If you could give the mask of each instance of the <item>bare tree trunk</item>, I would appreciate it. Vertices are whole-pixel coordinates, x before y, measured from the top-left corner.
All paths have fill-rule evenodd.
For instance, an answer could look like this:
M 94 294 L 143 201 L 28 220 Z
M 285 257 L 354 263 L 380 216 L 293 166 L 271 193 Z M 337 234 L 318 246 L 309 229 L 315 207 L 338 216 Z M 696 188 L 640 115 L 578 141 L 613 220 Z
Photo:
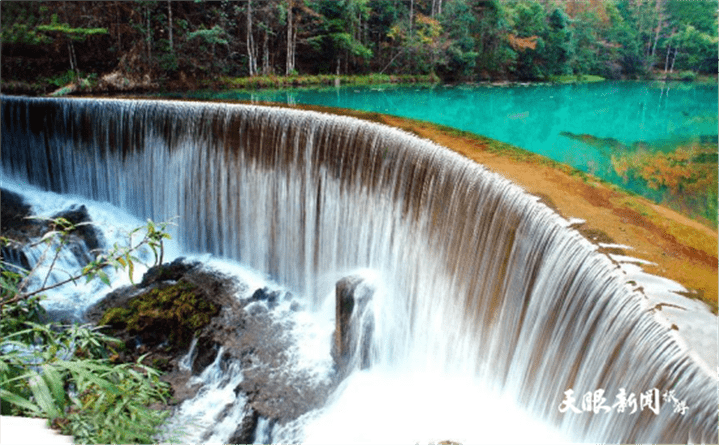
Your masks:
M 678 52 L 678 48 L 676 45 L 674 52 L 672 61 L 670 69 L 670 73 L 674 72 L 673 71 L 676 58 Z
M 248 56 L 248 68 L 250 76 L 255 76 L 257 72 L 256 52 L 253 38 L 252 33 L 252 0 L 248 0 L 248 8 L 246 16 L 247 20 L 246 41 Z
M 118 53 L 122 52 L 121 38 L 120 25 L 119 15 L 120 16 L 119 6 L 116 5 L 116 28 L 117 48 Z
M 293 29 L 292 38 L 292 66 L 293 72 L 296 72 L 295 66 L 296 62 L 297 36 L 298 27 L 294 25 Z
M 269 34 L 267 30 L 264 30 L 263 49 L 263 70 L 262 68 L 263 75 L 270 75 L 269 50 Z
M 664 72 L 667 74 L 668 70 L 669 58 L 671 49 L 671 45 L 669 44 L 668 43 L 666 55 L 665 62 Z
M 79 73 L 76 56 L 75 54 L 73 40 L 69 37 L 67 37 L 68 54 L 71 70 L 73 71 L 74 75 L 76 81 L 79 81 Z M 64 18 L 66 23 L 70 23 L 67 16 L 67 6 L 66 2 L 63 2 L 63 10 Z
M 295 44 L 294 39 L 292 7 L 293 9 L 293 0 L 288 0 L 287 17 L 287 37 L 286 60 L 286 76 L 289 76 L 294 70 L 294 49 Z
M 147 55 L 147 63 L 149 67 L 151 60 L 151 40 L 150 17 L 150 13 L 149 8 L 147 5 L 145 10 L 146 14 L 146 21 L 147 31 L 146 35 Z
M 414 0 L 411 0 L 410 3 L 410 16 L 409 14 L 410 27 L 411 31 L 413 28 L 413 24 L 414 6 Z
M 173 24 L 171 2 L 170 0 L 167 1 L 168 7 L 168 20 L 169 36 L 169 40 L 170 52 L 172 53 L 174 52 L 173 35 Z
M 431 10 L 431 17 L 434 17 L 442 13 L 442 0 L 433 0 Z
M 74 74 L 76 80 L 79 80 L 79 73 L 77 65 L 76 57 L 73 44 L 72 39 L 68 38 L 68 42 L 67 42 L 69 58 L 70 66 Z
M 652 69 L 655 65 L 655 53 L 663 23 L 662 2 L 658 0 L 656 4 L 656 12 L 658 19 L 655 35 L 651 51 L 650 52 L 650 57 L 649 68 Z

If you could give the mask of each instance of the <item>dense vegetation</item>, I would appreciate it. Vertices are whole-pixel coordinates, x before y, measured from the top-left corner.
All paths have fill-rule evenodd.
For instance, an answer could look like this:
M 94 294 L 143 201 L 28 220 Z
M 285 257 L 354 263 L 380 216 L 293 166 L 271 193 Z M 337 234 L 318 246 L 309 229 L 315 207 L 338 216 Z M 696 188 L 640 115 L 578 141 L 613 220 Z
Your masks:
M 142 358 L 132 363 L 118 363 L 119 353 L 126 348 L 120 340 L 104 334 L 96 327 L 50 321 L 40 302 L 45 292 L 69 282 L 98 279 L 108 284 L 107 268 L 128 268 L 131 277 L 138 250 L 150 248 L 155 255 L 156 264 L 162 261 L 163 239 L 170 237 L 165 231 L 166 224 L 156 225 L 149 220 L 147 227 L 134 230 L 130 237 L 143 229 L 148 231 L 140 241 L 125 247 L 116 245 L 109 252 L 100 254 L 79 272 L 65 280 L 53 283 L 48 281 L 59 257 L 79 227 L 62 217 L 52 220 L 53 230 L 44 235 L 36 244 L 46 244 L 40 261 L 28 271 L 0 259 L 0 408 L 2 414 L 47 418 L 53 427 L 72 437 L 76 444 L 123 444 L 155 442 L 159 427 L 170 413 L 166 410 L 159 410 L 169 397 L 169 385 L 160 380 L 160 371 L 142 364 Z M 14 241 L 0 236 L 0 246 L 13 246 Z M 50 267 L 46 270 L 41 267 L 47 257 Z
M 436 75 L 446 81 L 509 80 L 546 80 L 556 76 L 591 74 L 609 78 L 635 78 L 678 72 L 690 80 L 697 73 L 716 73 L 718 68 L 718 1 L 647 0 L 506 0 L 264 0 L 175 2 L 169 1 L 2 2 L 2 82 L 39 82 L 59 87 L 79 78 L 92 85 L 111 73 L 124 82 L 156 87 L 185 88 L 239 77 L 308 75 L 407 74 Z

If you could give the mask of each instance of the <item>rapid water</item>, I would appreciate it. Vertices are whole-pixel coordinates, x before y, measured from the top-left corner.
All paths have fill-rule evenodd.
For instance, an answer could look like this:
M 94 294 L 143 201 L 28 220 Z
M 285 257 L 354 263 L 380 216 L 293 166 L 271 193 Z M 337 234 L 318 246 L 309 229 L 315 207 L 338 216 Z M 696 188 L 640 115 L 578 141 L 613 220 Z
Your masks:
M 110 203 L 138 217 L 161 221 L 179 215 L 175 236 L 184 250 L 232 259 L 264 273 L 305 298 L 315 314 L 326 314 L 336 280 L 355 270 L 370 270 L 381 290 L 372 301 L 375 318 L 371 369 L 352 374 L 325 408 L 286 425 L 265 426 L 266 439 L 279 442 L 422 442 L 448 440 L 467 442 L 536 442 L 540 439 L 619 443 L 718 442 L 717 380 L 700 369 L 673 332 L 656 321 L 643 296 L 632 289 L 622 271 L 537 199 L 495 174 L 443 148 L 393 129 L 348 118 L 307 112 L 223 104 L 85 99 L 35 99 L 2 97 L 2 178 Z M 625 392 L 638 400 L 634 411 L 603 410 Z M 567 390 L 572 388 L 578 413 L 561 411 Z M 596 392 L 595 404 L 581 402 L 587 392 Z M 657 389 L 658 398 L 647 401 L 640 395 Z M 683 414 L 672 401 L 687 403 Z

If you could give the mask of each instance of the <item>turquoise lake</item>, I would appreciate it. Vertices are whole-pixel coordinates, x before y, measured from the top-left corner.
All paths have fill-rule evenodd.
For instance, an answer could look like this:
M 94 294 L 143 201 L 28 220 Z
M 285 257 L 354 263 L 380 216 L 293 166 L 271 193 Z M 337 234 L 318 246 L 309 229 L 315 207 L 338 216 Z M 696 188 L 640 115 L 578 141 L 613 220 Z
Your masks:
M 717 147 L 718 123 L 718 86 L 675 83 L 661 83 L 622 81 L 607 81 L 598 83 L 556 85 L 538 84 L 503 86 L 353 86 L 330 88 L 194 93 L 190 97 L 293 104 L 311 104 L 376 112 L 432 122 L 496 139 L 548 157 L 594 175 L 659 202 L 663 201 L 666 190 L 648 188 L 644 181 L 619 175 L 612 165 L 612 158 L 631 154 L 636 150 L 672 152 L 679 146 L 702 140 Z M 717 162 L 716 153 L 711 161 Z M 697 209 L 700 214 L 708 213 Z

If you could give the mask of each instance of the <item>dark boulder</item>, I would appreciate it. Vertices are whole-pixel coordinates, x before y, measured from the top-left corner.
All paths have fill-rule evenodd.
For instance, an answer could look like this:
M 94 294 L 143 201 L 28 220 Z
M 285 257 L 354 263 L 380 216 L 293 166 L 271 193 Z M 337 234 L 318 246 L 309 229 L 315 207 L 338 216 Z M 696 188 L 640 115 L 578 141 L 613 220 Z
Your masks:
M 250 408 L 235 431 L 228 440 L 228 444 L 254 444 L 256 437 L 256 432 L 259 420 L 259 416 L 258 412 L 251 408 Z
M 191 262 L 181 257 L 168 264 L 166 263 L 149 268 L 143 276 L 141 283 L 138 285 L 141 287 L 147 287 L 157 282 L 170 281 L 176 282 L 192 269 L 200 266 L 200 262 Z
M 100 249 L 104 246 L 104 242 L 102 232 L 93 224 L 86 207 L 83 205 L 73 205 L 68 209 L 51 216 L 51 219 L 63 218 L 72 224 L 73 228 L 68 233 L 72 235 L 84 243 L 88 251 L 92 252 Z
M 92 222 L 86 207 L 82 205 L 73 205 L 68 209 L 58 213 L 47 219 L 32 218 L 31 207 L 27 204 L 22 196 L 10 191 L 0 189 L 0 234 L 10 241 L 2 247 L 2 256 L 5 261 L 28 270 L 33 267 L 24 251 L 26 245 L 54 229 L 66 229 L 67 236 L 64 242 L 66 246 L 77 260 L 80 265 L 85 265 L 94 259 L 98 253 L 105 245 L 102 233 Z M 69 223 L 69 227 L 56 228 L 52 221 L 57 219 L 63 219 Z
M 371 359 L 370 354 L 374 324 L 374 318 L 369 304 L 374 294 L 374 287 L 361 276 L 347 276 L 336 283 L 336 326 L 334 336 L 334 341 L 332 353 L 340 376 L 344 376 L 356 368 L 369 368 Z
M 200 333 L 220 312 L 221 308 L 234 300 L 235 286 L 232 280 L 215 272 L 205 271 L 200 263 L 180 260 L 147 271 L 140 285 L 123 287 L 110 293 L 85 313 L 85 319 L 96 324 L 109 326 L 112 335 L 120 338 L 126 345 L 134 348 L 122 352 L 120 359 L 124 362 L 132 361 L 145 354 L 146 363 L 166 371 L 172 370 L 187 350 L 193 337 Z M 200 356 L 201 361 L 215 352 L 211 351 Z
M 47 229 L 47 225 L 40 220 L 32 219 L 31 207 L 25 201 L 21 195 L 4 189 L 0 189 L 0 235 L 7 240 L 0 247 L 0 255 L 6 264 L 13 265 L 28 270 L 33 267 L 24 251 L 24 246 L 34 238 L 40 237 Z

